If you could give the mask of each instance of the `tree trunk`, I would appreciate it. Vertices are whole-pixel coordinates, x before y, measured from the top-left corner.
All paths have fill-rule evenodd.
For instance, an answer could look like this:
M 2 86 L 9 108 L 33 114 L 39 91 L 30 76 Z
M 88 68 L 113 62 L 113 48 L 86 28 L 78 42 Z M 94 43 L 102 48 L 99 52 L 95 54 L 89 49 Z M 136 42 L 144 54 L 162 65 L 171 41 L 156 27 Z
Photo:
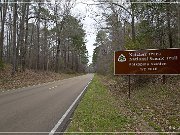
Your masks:
M 172 43 L 172 38 L 171 25 L 171 21 L 170 16 L 171 18 L 170 11 L 170 3 L 167 3 L 166 7 L 167 5 L 167 18 L 168 32 L 169 46 L 171 48 L 173 48 L 173 43 L 172 45 L 173 41 Z M 165 1 L 168 2 L 170 2 L 170 0 Z
M 38 6 L 37 20 L 38 18 L 37 23 L 37 57 L 36 70 L 39 70 L 40 68 L 40 12 L 41 4 L 39 1 Z
M 2 4 L 1 11 L 1 27 L 0 42 L 0 61 L 4 60 L 3 59 L 3 50 L 4 36 L 4 30 L 5 20 L 7 9 L 7 4 L 8 6 L 7 0 L 5 1 L 6 2 Z
M 67 64 L 67 52 L 65 48 L 64 50 L 64 70 L 66 70 Z
M 14 75 L 16 70 L 16 26 L 17 28 L 16 23 L 17 18 L 16 20 L 17 16 L 17 0 L 14 0 L 13 7 L 13 64 L 12 75 Z
M 36 26 L 33 25 L 31 33 L 30 41 L 29 54 L 28 58 L 29 64 L 28 63 L 29 70 L 31 68 L 32 64 L 31 60 L 32 62 L 31 58 L 31 55 L 33 43 L 33 41 L 34 35 L 33 37 L 34 33 L 34 27 Z M 33 67 L 35 70 L 34 66 Z
M 24 28 L 25 30 L 24 26 L 25 22 L 26 9 L 27 3 L 24 3 L 22 6 L 22 18 L 20 24 L 20 28 L 19 39 L 20 41 L 19 42 L 20 46 L 19 44 L 20 48 L 20 62 L 19 60 L 20 64 L 20 71 L 24 71 L 22 67 L 23 63 L 22 65 L 24 57 L 25 48 L 24 45 L 25 47 L 24 38 L 25 32 Z
M 134 4 L 131 3 L 132 17 L 131 28 L 132 26 L 132 40 L 134 43 L 136 39 L 135 26 L 135 22 L 134 9 Z
M 60 45 L 61 45 L 61 37 L 60 37 L 61 32 L 63 28 L 63 25 L 64 25 L 64 20 L 66 19 L 63 17 L 62 21 L 61 21 L 60 29 L 59 28 L 57 28 L 58 29 L 57 36 L 58 36 L 58 44 L 57 44 L 57 51 L 56 52 L 55 72 L 58 72 L 59 71 L 59 56 L 60 56 Z M 56 27 L 57 27 L 57 22 L 56 22 Z M 56 9 L 57 10 L 57 9 Z M 57 12 L 57 11 L 56 12 Z
M 69 44 L 68 46 L 67 49 L 68 47 L 67 51 L 68 55 L 67 53 L 67 66 L 69 69 L 69 63 L 70 57 L 70 53 Z
M 56 63 L 55 61 L 56 65 L 55 68 L 56 66 L 55 71 L 56 72 L 60 71 L 59 70 L 59 62 L 60 48 L 60 38 L 58 36 L 58 42 L 56 54 Z
M 74 51 L 72 49 L 72 62 L 71 69 L 74 70 Z
M 12 56 L 12 28 L 10 26 L 10 29 L 8 37 L 8 50 L 9 48 L 8 52 L 8 56 L 7 57 L 9 65 L 11 62 L 12 64 L 12 58 L 11 60 Z
M 9 51 L 9 46 L 10 48 L 9 43 L 9 34 L 10 34 L 7 30 L 6 35 L 6 45 L 7 43 L 6 48 L 6 57 L 5 55 L 6 59 L 5 61 L 8 63 L 8 57 L 10 52 Z
M 17 39 L 16 53 L 16 65 L 15 70 L 18 71 L 20 59 L 20 53 L 19 55 L 20 47 L 20 35 L 19 37 L 20 33 L 19 28 L 20 25 L 19 25 L 17 20 L 16 26 L 16 33 L 17 37 L 16 41 Z M 21 19 L 20 17 L 20 23 L 21 21 L 22 17 Z M 18 15 L 17 13 L 17 18 L 18 19 Z
M 26 61 L 26 54 L 27 50 L 28 36 L 28 22 L 29 8 L 29 4 L 27 4 L 26 18 L 26 25 L 25 36 L 24 49 L 22 56 L 22 70 L 25 71 Z
M 10 51 L 8 58 L 9 56 L 9 63 L 12 63 L 13 60 L 12 59 L 13 47 L 12 43 L 13 45 L 13 40 L 12 42 L 13 38 L 13 34 L 12 25 L 12 19 L 10 14 L 9 16 L 9 20 L 10 24 L 9 29 L 10 29 L 9 40 L 9 50 L 10 48 L 9 53 Z
M 44 59 L 43 62 L 43 69 L 46 70 L 47 70 L 47 61 L 48 57 L 47 56 L 48 52 L 48 48 L 47 45 L 48 47 L 48 42 L 47 37 L 48 39 L 47 34 L 47 29 L 48 31 L 47 26 L 47 20 L 45 20 L 44 33 L 44 45 L 43 58 Z

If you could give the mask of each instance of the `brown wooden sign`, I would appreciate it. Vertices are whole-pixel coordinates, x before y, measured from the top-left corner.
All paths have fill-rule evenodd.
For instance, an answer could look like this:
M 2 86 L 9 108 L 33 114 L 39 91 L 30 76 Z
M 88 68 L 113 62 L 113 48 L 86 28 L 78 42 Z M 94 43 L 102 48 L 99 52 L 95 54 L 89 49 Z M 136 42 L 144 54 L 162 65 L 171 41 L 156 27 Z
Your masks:
M 173 48 L 169 49 L 165 49 L 159 50 L 154 49 L 142 50 L 134 50 L 118 51 L 114 53 L 114 74 L 117 75 L 148 75 L 146 74 L 155 75 L 160 74 L 164 75 L 169 74 L 180 74 L 180 48 Z

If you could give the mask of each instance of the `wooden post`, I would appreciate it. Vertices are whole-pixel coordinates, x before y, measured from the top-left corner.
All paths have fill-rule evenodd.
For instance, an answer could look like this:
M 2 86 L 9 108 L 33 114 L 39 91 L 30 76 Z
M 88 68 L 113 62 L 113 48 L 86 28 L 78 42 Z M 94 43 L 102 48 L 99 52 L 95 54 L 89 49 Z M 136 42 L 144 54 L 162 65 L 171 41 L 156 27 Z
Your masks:
M 165 84 L 166 82 L 166 76 L 164 74 L 162 77 L 162 83 Z
M 131 94 L 130 87 L 131 89 L 130 84 L 130 74 L 128 77 L 128 86 L 129 88 L 128 97 L 130 100 Z

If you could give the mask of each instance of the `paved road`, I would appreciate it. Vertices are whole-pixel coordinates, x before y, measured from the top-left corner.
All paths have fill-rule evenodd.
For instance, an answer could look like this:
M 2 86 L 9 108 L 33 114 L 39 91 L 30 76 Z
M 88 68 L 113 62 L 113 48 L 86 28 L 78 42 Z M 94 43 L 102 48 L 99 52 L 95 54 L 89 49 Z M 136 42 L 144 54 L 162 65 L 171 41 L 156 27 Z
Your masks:
M 0 93 L 0 132 L 50 132 L 74 101 L 83 90 L 88 83 L 93 77 L 93 74 L 87 74 L 89 75 L 84 75 L 51 83 L 20 89 L 4 93 Z

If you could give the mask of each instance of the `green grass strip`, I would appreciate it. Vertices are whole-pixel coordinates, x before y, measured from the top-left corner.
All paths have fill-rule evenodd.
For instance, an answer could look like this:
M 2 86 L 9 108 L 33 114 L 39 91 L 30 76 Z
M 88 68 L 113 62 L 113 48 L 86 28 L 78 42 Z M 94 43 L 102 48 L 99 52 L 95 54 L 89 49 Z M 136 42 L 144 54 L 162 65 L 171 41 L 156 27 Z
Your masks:
M 95 76 L 88 88 L 87 92 L 86 93 L 81 102 L 77 108 L 74 114 L 73 119 L 69 126 L 67 130 L 67 132 L 121 132 L 123 131 L 123 127 L 130 121 L 119 112 L 118 108 L 115 107 L 115 104 L 117 104 L 116 100 L 112 97 L 106 88 L 101 84 L 97 75 L 95 75 Z

